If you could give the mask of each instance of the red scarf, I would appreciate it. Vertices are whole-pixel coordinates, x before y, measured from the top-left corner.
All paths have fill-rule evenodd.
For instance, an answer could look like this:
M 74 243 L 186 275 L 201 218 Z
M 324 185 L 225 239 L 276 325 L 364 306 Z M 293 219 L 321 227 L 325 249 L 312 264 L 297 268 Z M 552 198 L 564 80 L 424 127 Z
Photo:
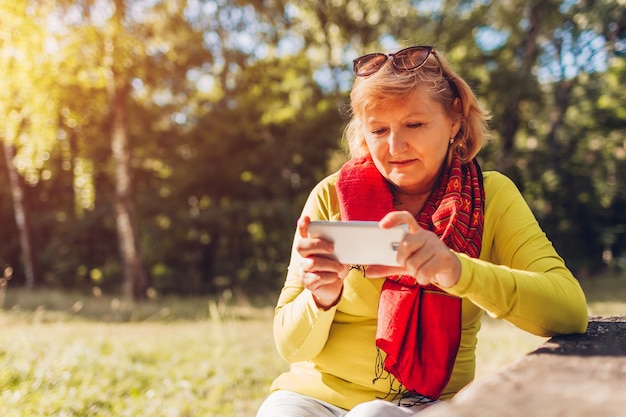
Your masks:
M 387 354 L 382 367 L 397 379 L 405 389 L 399 394 L 421 394 L 433 399 L 439 398 L 450 378 L 460 342 L 461 328 L 461 299 L 451 295 L 433 285 L 424 286 L 416 285 L 414 277 L 396 276 L 385 279 L 380 296 L 376 345 Z M 438 187 L 433 190 L 417 219 L 420 226 L 435 233 L 453 250 L 476 258 L 480 255 L 484 216 L 484 193 L 480 169 L 476 161 L 462 165 L 456 156 L 449 167 L 444 170 Z M 370 157 L 349 160 L 342 168 L 336 181 L 342 220 L 379 220 L 389 212 L 394 210 L 390 186 L 377 169 Z M 377 371 L 377 379 L 382 376 L 382 372 Z

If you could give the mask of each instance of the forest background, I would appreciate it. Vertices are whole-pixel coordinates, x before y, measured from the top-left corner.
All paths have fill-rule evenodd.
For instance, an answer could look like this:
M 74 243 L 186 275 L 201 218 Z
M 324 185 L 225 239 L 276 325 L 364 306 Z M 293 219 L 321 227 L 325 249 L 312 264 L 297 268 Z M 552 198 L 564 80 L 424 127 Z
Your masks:
M 283 282 L 297 217 L 312 186 L 348 159 L 341 140 L 352 79 L 350 64 L 355 57 L 374 51 L 391 52 L 413 44 L 436 45 L 473 88 L 484 106 L 492 112 L 492 139 L 479 156 L 484 170 L 498 169 L 515 180 L 553 244 L 581 280 L 609 269 L 626 270 L 626 0 L 459 0 L 296 0 L 135 0 L 0 0 L 0 153 L 0 225 L 0 287 L 52 288 L 115 294 L 138 300 L 154 294 L 219 294 L 226 290 L 249 294 L 275 292 Z

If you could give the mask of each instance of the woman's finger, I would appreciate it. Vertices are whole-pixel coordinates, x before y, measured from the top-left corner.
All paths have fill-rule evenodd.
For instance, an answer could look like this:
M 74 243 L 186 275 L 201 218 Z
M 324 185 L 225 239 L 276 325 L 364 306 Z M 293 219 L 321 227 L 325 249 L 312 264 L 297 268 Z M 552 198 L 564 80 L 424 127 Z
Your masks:
M 300 237 L 304 238 L 308 237 L 308 228 L 311 221 L 309 217 L 308 216 L 304 216 L 297 220 L 297 227 Z
M 414 216 L 410 212 L 406 211 L 392 211 L 384 216 L 379 222 L 379 226 L 382 228 L 390 228 L 401 225 L 408 225 L 410 233 L 418 233 L 421 229 Z
M 419 267 L 420 264 L 424 262 L 424 259 L 428 257 L 434 246 L 442 243 L 433 235 L 426 233 L 422 229 L 422 233 L 413 233 L 406 235 L 399 245 L 398 248 L 397 260 L 399 264 L 409 268 L 409 260 L 411 260 L 413 268 Z

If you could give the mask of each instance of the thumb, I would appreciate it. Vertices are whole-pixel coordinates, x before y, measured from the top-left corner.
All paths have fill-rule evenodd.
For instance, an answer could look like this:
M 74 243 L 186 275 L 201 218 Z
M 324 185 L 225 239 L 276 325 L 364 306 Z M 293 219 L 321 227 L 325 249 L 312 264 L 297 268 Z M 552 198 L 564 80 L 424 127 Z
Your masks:
M 298 218 L 297 227 L 299 235 L 303 238 L 307 238 L 308 236 L 308 228 L 311 221 L 309 216 L 304 216 L 299 219 Z

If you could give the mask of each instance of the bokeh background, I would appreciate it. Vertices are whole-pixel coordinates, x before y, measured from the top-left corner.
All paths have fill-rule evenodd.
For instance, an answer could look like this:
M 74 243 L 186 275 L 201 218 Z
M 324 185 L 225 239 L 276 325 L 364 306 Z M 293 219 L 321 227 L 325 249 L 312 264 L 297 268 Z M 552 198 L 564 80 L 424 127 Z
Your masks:
M 624 0 L 459 0 L 296 0 L 134 0 L 1 0 L 0 5 L 0 205 L 0 280 L 3 287 L 44 288 L 114 294 L 137 300 L 155 295 L 242 294 L 275 293 L 282 285 L 295 224 L 306 196 L 315 183 L 337 168 L 348 158 L 341 140 L 351 82 L 351 59 L 373 51 L 391 52 L 414 44 L 435 45 L 474 89 L 482 104 L 492 112 L 492 138 L 479 157 L 484 170 L 501 170 L 517 183 L 550 239 L 581 281 L 611 271 L 621 275 L 626 268 L 626 7 Z

